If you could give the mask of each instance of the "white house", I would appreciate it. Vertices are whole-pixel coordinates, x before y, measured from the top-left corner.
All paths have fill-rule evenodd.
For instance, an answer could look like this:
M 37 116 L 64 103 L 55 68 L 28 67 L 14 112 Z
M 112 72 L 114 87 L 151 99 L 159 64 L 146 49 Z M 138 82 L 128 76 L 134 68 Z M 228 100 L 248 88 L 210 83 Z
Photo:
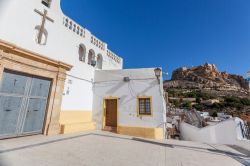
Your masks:
M 129 135 L 140 136 L 159 139 L 164 137 L 163 132 L 162 132 L 165 126 L 166 118 L 166 107 L 163 95 L 163 82 L 161 78 L 156 80 L 154 68 L 150 68 L 146 69 L 137 69 L 115 70 L 96 70 L 93 89 L 94 98 L 93 107 L 93 116 L 94 120 L 97 124 L 97 129 L 109 129 L 105 126 L 110 126 L 108 123 L 117 127 L 117 132 L 120 133 Z M 109 111 L 117 111 L 115 124 L 114 125 L 109 116 Z M 115 108 L 111 105 L 113 102 L 116 107 Z
M 76 132 L 90 130 L 101 129 L 113 131 L 123 134 L 153 138 L 163 138 L 164 134 L 165 113 L 166 111 L 163 93 L 161 72 L 155 68 L 123 70 L 123 59 L 111 51 L 106 43 L 96 37 L 92 33 L 63 14 L 60 5 L 60 0 L 0 0 L 0 7 L 0 122 L 0 138 L 4 138 L 35 134 L 39 133 L 48 134 L 52 134 Z

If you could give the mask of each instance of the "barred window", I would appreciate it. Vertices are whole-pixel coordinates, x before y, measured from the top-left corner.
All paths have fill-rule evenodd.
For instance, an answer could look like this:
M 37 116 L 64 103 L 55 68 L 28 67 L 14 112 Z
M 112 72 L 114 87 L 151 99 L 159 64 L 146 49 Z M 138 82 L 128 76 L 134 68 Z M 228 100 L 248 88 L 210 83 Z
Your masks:
M 150 115 L 152 114 L 151 107 L 151 98 L 138 98 L 139 102 L 138 100 L 139 104 L 139 115 Z

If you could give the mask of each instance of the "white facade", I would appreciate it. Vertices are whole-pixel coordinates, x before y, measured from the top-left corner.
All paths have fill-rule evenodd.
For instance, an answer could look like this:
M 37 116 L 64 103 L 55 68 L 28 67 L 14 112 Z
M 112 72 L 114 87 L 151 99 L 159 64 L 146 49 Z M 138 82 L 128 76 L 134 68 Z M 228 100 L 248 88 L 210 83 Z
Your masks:
M 95 81 L 93 89 L 94 95 L 94 100 L 93 104 L 94 110 L 93 115 L 94 119 L 97 123 L 97 128 L 100 129 L 102 128 L 103 106 L 103 99 L 110 97 L 118 97 L 118 126 L 131 126 L 135 127 L 158 128 L 163 128 L 166 121 L 166 106 L 163 94 L 164 92 L 162 84 L 163 84 L 162 77 L 159 84 L 154 72 L 154 68 L 148 68 L 146 69 L 134 69 L 118 70 L 106 71 L 104 70 L 96 71 L 95 77 Z M 137 98 L 142 96 L 152 97 L 152 116 L 138 116 L 137 107 Z M 127 77 L 131 80 L 127 82 L 124 81 L 124 77 Z
M 61 108 L 61 112 L 70 112 L 72 115 L 68 118 L 69 114 L 65 114 L 63 124 L 65 129 L 68 127 L 70 131 L 82 131 L 88 128 L 92 128 L 95 122 L 97 126 L 97 129 L 101 129 L 103 113 L 103 98 L 110 96 L 115 96 L 119 98 L 118 109 L 119 116 L 118 119 L 118 125 L 126 126 L 139 127 L 144 129 L 133 129 L 136 134 L 139 130 L 144 136 L 149 131 L 153 131 L 149 138 L 158 138 L 163 137 L 166 111 L 163 93 L 163 84 L 162 77 L 159 77 L 159 83 L 154 72 L 154 68 L 146 69 L 139 69 L 123 70 L 123 59 L 108 49 L 108 45 L 96 37 L 89 31 L 76 23 L 71 19 L 64 15 L 60 6 L 60 0 L 53 0 L 49 7 L 43 4 L 41 0 L 0 0 L 0 40 L 7 42 L 17 47 L 51 59 L 58 62 L 62 62 L 74 66 L 67 74 Z M 150 96 L 152 99 L 152 106 L 153 112 L 152 116 L 148 117 L 137 116 L 137 96 Z M 131 81 L 127 82 L 122 81 L 124 77 L 129 77 Z M 78 115 L 83 116 L 83 120 L 80 120 Z M 88 123 L 91 127 L 84 127 Z M 90 123 L 92 116 L 94 121 Z M 79 111 L 84 114 L 77 113 Z
M 96 67 L 95 68 L 88 64 L 88 53 L 93 51 L 96 61 L 98 55 L 102 55 L 103 61 L 102 68 L 106 70 L 115 69 L 122 69 L 123 65 L 123 60 L 107 48 L 107 44 L 98 39 L 89 31 L 76 23 L 63 14 L 60 5 L 60 0 L 53 0 L 49 8 L 43 5 L 40 0 L 0 0 L 0 39 L 11 43 L 17 46 L 48 57 L 52 59 L 64 62 L 73 65 L 72 70 L 68 74 L 65 89 L 65 95 L 63 99 L 62 110 L 84 110 L 88 111 L 92 110 L 93 95 L 92 94 L 92 82 L 94 78 L 94 74 Z M 40 46 L 37 42 L 37 32 L 36 27 L 41 25 L 42 17 L 34 11 L 36 9 L 43 13 L 46 9 L 48 12 L 47 16 L 54 20 L 53 23 L 47 20 L 45 24 L 45 29 L 47 33 L 47 39 L 46 44 Z M 84 48 L 85 56 L 85 62 L 79 61 L 79 47 L 81 44 Z M 43 36 L 43 41 L 45 41 L 45 36 Z

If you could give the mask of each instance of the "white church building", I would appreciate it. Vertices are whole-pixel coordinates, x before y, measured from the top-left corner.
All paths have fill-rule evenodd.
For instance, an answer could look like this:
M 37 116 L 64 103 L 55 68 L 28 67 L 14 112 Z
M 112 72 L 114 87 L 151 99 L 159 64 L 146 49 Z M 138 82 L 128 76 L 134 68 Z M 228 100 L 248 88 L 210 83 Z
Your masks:
M 60 0 L 0 0 L 0 138 L 6 138 L 37 134 L 61 134 L 95 130 L 104 130 L 127 135 L 158 139 L 163 139 L 165 135 L 166 107 L 164 96 L 162 73 L 160 68 L 132 69 L 123 69 L 123 59 L 114 53 L 108 48 L 108 44 L 100 40 L 89 31 L 63 14 L 60 5 Z

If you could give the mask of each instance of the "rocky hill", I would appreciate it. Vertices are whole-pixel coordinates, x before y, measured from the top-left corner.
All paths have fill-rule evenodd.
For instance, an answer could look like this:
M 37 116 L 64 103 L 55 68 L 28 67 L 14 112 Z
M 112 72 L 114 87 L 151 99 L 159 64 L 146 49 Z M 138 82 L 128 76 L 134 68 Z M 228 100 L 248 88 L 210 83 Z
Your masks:
M 164 88 L 166 89 L 171 88 L 192 89 L 196 89 L 203 90 L 215 93 L 219 95 L 235 95 L 239 94 L 244 95 L 248 95 L 249 89 L 249 84 L 247 80 L 246 80 L 241 76 L 218 71 L 217 66 L 213 64 L 209 64 L 205 64 L 200 66 L 189 68 L 184 67 L 176 69 L 173 73 L 172 76 L 171 80 L 167 81 L 164 82 Z

